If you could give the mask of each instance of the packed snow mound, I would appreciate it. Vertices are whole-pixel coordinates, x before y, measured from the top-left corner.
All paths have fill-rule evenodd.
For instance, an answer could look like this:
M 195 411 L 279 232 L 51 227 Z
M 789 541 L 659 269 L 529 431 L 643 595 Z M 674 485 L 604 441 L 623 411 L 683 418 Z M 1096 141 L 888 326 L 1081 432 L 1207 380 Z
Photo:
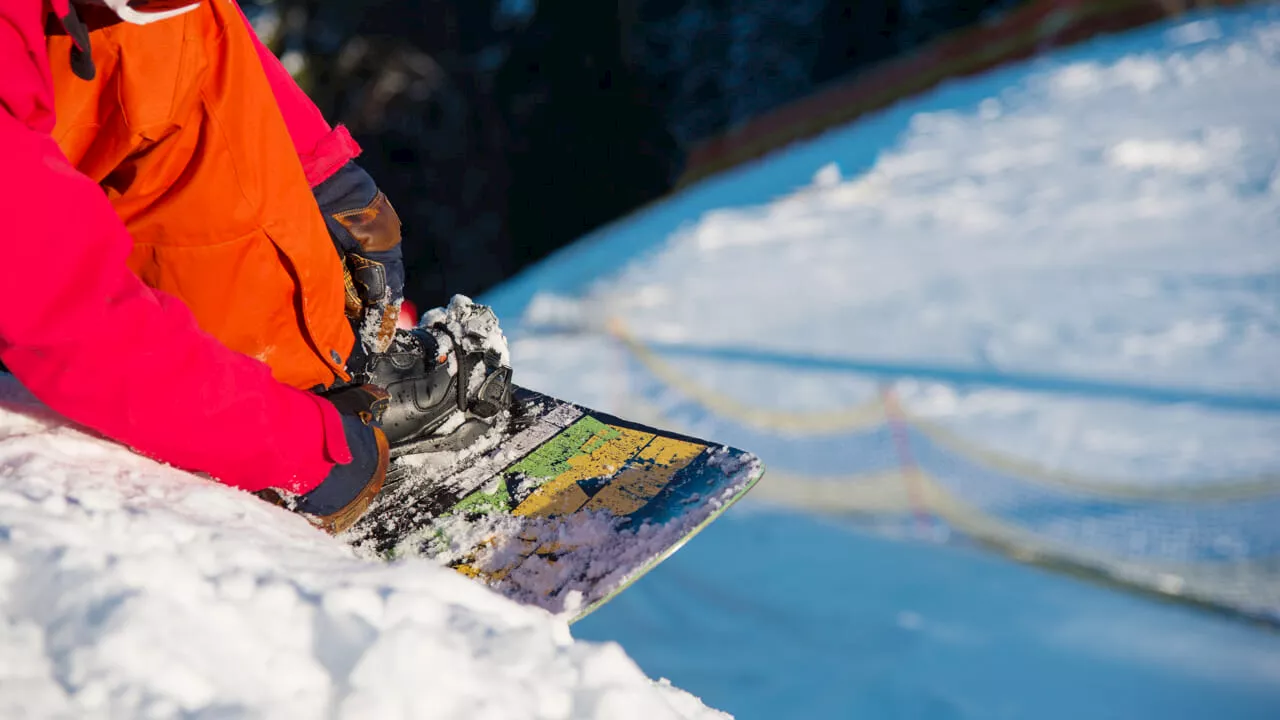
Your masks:
M 225 486 L 155 463 L 65 424 L 5 375 L 0 375 L 0 701 L 0 717 L 93 717 L 611 718 L 724 718 L 686 693 L 648 679 L 617 645 L 575 642 L 565 623 L 540 610 L 517 605 L 439 565 L 419 559 L 386 564 L 358 559 L 347 546 L 316 531 L 302 519 Z

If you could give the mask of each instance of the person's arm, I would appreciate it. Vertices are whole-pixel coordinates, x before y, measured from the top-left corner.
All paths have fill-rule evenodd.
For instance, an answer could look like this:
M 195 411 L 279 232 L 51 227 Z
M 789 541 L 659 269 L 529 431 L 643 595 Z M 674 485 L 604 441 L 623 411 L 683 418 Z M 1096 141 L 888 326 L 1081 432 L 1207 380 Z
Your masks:
M 359 307 L 348 307 L 348 316 L 359 319 L 361 341 L 369 351 L 382 352 L 391 343 L 399 316 L 405 280 L 401 241 L 401 222 L 390 202 L 366 171 L 352 160 L 362 152 L 345 127 L 331 128 L 320 111 L 296 83 L 279 60 L 252 31 L 258 55 L 299 157 L 335 244 L 344 259 L 357 296 Z
M 250 25 L 258 55 L 301 162 L 309 184 L 314 188 L 330 177 L 348 162 L 360 154 L 361 149 L 345 127 L 331 128 L 320 111 L 298 85 L 280 61 L 258 37 Z M 250 23 L 240 12 L 245 24 Z
M 58 413 L 153 458 L 187 470 L 205 472 L 224 483 L 252 491 L 274 486 L 303 494 L 318 485 L 335 464 L 352 461 L 339 414 L 327 401 L 275 381 L 264 363 L 232 351 L 198 328 L 189 310 L 176 299 L 146 287 L 126 266 L 133 242 L 100 188 L 70 165 L 49 135 L 53 125 L 52 94 L 43 33 L 43 1 L 15 0 L 0 5 L 0 187 L 9 207 L 0 235 L 0 359 L 29 391 Z

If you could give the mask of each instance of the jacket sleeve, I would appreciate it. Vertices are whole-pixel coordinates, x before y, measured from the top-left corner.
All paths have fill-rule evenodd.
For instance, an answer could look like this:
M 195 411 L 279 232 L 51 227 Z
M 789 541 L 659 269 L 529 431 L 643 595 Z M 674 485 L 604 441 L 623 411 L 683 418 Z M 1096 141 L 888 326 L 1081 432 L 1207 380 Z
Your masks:
M 70 165 L 49 135 L 53 122 L 51 81 L 45 49 L 41 0 L 13 0 L 0 8 L 0 132 L 0 195 L 11 207 L 0 230 L 4 256 L 0 263 L 0 359 L 30 392 L 60 414 L 155 459 L 252 491 L 271 486 L 304 493 L 319 483 L 335 463 L 351 460 L 336 409 L 321 398 L 276 382 L 263 363 L 231 351 L 200 329 L 182 302 L 146 287 L 126 266 L 133 242 L 100 188 Z
M 361 149 L 344 126 L 331 128 L 317 107 L 301 89 L 281 62 L 260 39 L 250 26 L 251 35 L 277 104 L 280 109 L 310 186 L 314 188 L 359 154 Z M 242 18 L 248 25 L 248 19 L 241 13 Z

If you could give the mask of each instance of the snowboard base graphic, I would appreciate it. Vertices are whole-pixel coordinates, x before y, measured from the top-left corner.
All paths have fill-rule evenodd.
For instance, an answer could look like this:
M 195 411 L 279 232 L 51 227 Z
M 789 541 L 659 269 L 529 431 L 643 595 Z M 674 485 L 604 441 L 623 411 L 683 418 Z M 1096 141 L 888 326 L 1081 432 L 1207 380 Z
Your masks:
M 390 559 L 410 555 L 431 556 L 519 602 L 536 605 L 576 621 L 600 606 L 665 559 L 740 498 L 763 476 L 764 467 L 756 457 L 743 451 L 624 420 L 516 386 L 510 412 L 461 452 L 420 452 L 414 447 L 396 448 L 386 487 L 368 513 L 342 537 L 364 552 Z

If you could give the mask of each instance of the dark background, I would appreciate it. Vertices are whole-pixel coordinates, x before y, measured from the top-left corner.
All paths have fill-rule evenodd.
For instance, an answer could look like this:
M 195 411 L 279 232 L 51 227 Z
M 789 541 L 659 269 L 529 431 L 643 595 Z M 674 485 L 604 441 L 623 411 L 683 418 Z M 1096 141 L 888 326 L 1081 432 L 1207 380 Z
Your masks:
M 259 32 L 282 57 L 331 122 L 346 124 L 365 150 L 360 162 L 388 193 L 404 222 L 409 297 L 421 307 L 439 305 L 455 292 L 476 295 L 553 250 L 667 192 L 680 176 L 688 149 L 698 141 L 885 58 L 1017 4 L 1017 0 L 364 0 L 241 0 Z

